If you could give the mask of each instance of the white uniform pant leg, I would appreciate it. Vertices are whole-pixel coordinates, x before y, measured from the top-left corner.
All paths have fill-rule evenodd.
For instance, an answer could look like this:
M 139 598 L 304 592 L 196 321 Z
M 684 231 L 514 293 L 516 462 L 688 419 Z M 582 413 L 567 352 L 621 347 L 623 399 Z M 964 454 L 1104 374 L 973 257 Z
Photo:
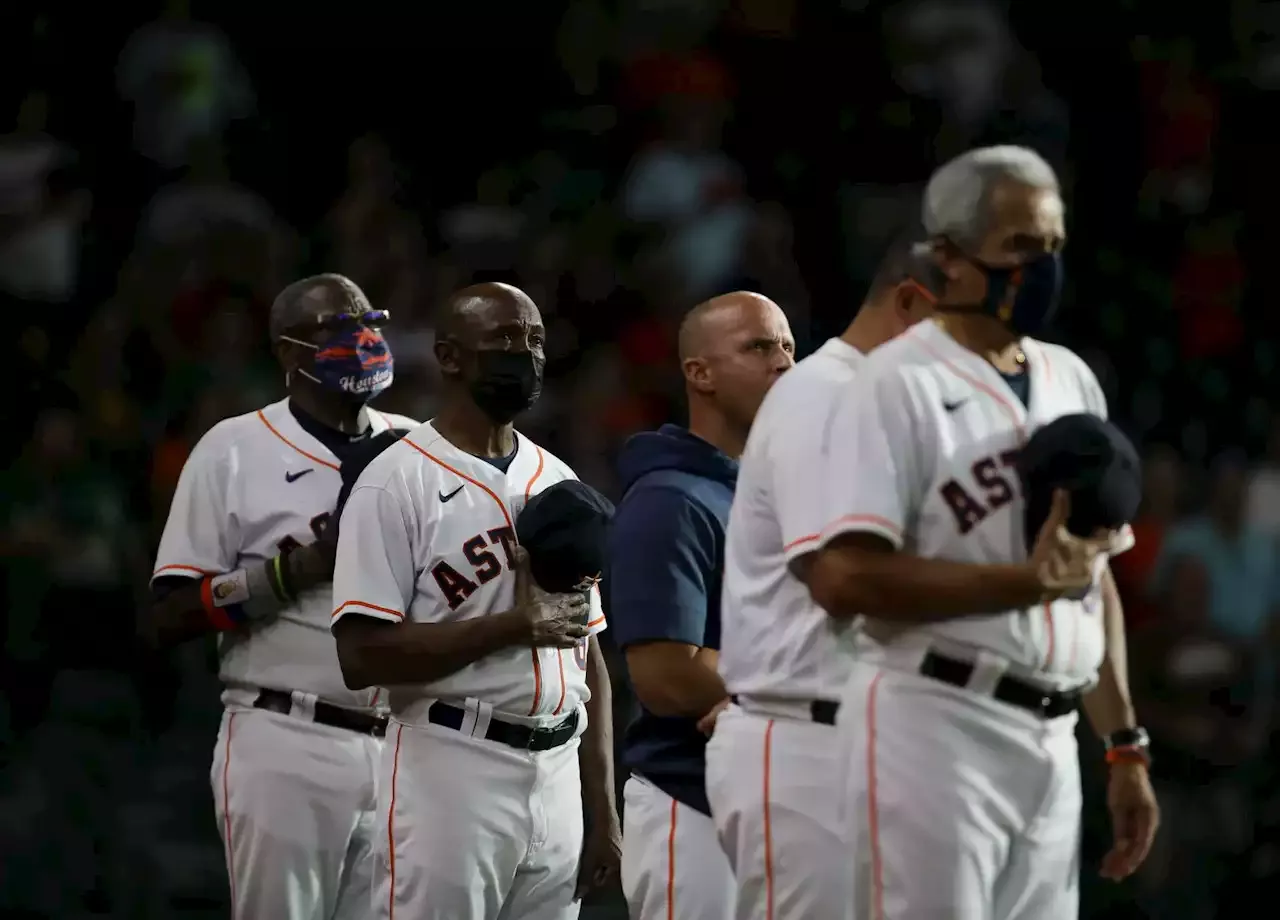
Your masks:
M 721 847 L 712 818 L 681 803 L 642 778 L 632 776 L 624 787 L 624 826 L 621 880 L 631 920 L 733 920 L 737 886 L 726 855 Z
M 374 872 L 376 845 L 381 827 L 377 821 L 376 796 L 368 809 L 361 811 L 356 817 L 339 890 L 338 904 L 333 915 L 333 920 L 368 920 L 371 916 L 371 903 L 374 896 Z M 373 739 L 374 743 L 370 745 L 370 770 L 376 781 L 379 773 L 382 750 L 381 740 Z
M 371 894 L 371 845 L 367 838 L 376 801 L 376 758 L 379 742 L 372 737 L 290 716 L 259 710 L 224 712 L 211 772 L 217 823 L 226 851 L 233 920 L 257 920 L 266 916 L 283 920 L 352 920 L 366 915 Z
M 529 753 L 437 726 L 419 727 L 392 723 L 384 749 L 379 810 L 373 916 L 385 920 L 574 920 L 580 907 L 573 899 L 581 853 L 583 818 L 576 742 L 550 751 Z
M 731 706 L 720 715 L 707 751 L 707 788 L 717 831 L 737 881 L 736 919 L 745 920 L 846 920 L 851 912 L 848 856 L 843 844 L 843 750 L 835 727 L 817 723 L 765 718 Z
M 533 789 L 529 799 L 533 838 L 527 856 L 518 867 L 499 920 L 577 920 L 582 903 L 575 899 L 584 839 L 584 813 L 579 761 L 579 743 L 575 741 L 552 750 L 528 755 L 536 771 Z
M 1075 856 L 1067 856 L 1079 834 L 1079 784 L 1062 774 L 1059 763 L 1068 747 L 1074 759 L 1074 718 L 1048 721 L 925 677 L 856 664 L 840 709 L 841 733 L 848 743 L 847 842 L 855 862 L 854 899 L 856 920 L 1026 920 L 1031 917 L 1064 920 L 1066 906 L 1076 904 L 1076 882 L 1067 883 L 1067 867 L 1037 868 L 1034 863 L 1052 853 L 1065 858 L 1074 872 Z M 1051 875 L 1060 889 L 1049 892 L 1045 876 Z
M 1009 865 L 997 884 L 995 902 L 995 920 L 1078 920 L 1082 796 L 1077 743 L 1073 731 L 1064 731 L 1044 739 L 1044 753 L 1053 769 L 1041 810 L 1012 848 Z

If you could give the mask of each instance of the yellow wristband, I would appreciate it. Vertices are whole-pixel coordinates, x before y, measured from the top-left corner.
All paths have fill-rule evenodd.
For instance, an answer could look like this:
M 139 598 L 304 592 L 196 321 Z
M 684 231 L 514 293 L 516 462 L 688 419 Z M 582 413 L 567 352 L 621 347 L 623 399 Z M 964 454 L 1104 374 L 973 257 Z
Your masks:
M 283 604 L 293 601 L 286 589 L 282 569 L 282 554 L 273 557 L 270 563 L 271 579 L 270 579 L 272 590 L 279 602 Z

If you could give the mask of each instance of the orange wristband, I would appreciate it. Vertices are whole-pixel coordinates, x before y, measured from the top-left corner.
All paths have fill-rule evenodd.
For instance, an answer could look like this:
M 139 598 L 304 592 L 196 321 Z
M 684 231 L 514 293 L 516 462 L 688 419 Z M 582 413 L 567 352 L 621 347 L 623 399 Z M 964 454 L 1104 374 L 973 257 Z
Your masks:
M 219 607 L 215 605 L 212 590 L 212 582 L 213 576 L 207 576 L 201 580 L 201 601 L 207 618 L 214 628 L 220 631 L 227 631 L 235 629 L 237 625 L 236 621 L 230 616 L 230 609 L 225 607 Z
M 1125 764 L 1138 764 L 1149 767 L 1151 760 L 1150 755 L 1145 748 L 1137 746 L 1124 746 L 1112 748 L 1106 751 L 1105 758 L 1108 765 Z

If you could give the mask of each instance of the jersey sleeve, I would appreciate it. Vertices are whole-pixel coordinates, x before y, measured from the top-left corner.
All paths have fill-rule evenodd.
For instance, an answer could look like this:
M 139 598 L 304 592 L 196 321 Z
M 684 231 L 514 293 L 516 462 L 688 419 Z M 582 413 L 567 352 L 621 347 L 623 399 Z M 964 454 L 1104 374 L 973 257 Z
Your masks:
M 1081 398 L 1086 411 L 1105 420 L 1108 416 L 1108 406 L 1105 394 L 1094 370 L 1084 359 L 1072 352 L 1067 351 L 1071 359 L 1070 364 L 1074 364 L 1074 373 L 1079 383 Z
M 804 552 L 817 550 L 838 535 L 855 532 L 869 533 L 885 539 L 898 550 L 921 502 L 921 453 L 926 448 L 921 424 L 916 421 L 904 378 L 890 368 L 873 376 L 865 374 L 840 393 L 814 462 L 794 468 L 790 474 L 821 494 L 824 513 L 820 527 L 785 547 L 788 561 Z
M 830 521 L 829 499 L 814 468 L 815 460 L 826 447 L 832 419 L 837 410 L 838 394 L 830 390 L 817 390 L 815 380 L 815 390 L 811 395 L 819 411 L 813 412 L 813 402 L 802 411 L 799 406 L 769 407 L 786 410 L 773 413 L 774 427 L 770 428 L 763 454 L 769 469 L 767 480 L 781 533 L 785 554 L 788 561 L 818 548 L 819 535 Z
M 590 588 L 589 599 L 589 610 L 587 626 L 589 631 L 589 635 L 596 635 L 606 629 L 608 624 L 603 608 L 599 584 Z
M 182 469 L 159 545 L 151 579 L 178 577 L 198 578 L 233 571 L 239 557 L 240 535 L 229 497 L 229 490 L 232 479 L 233 451 L 222 444 L 214 430 L 204 436 L 193 448 Z
M 333 582 L 334 608 L 331 625 L 350 613 L 391 622 L 401 622 L 406 617 L 414 592 L 415 577 L 412 531 L 409 525 L 407 504 L 386 487 L 357 483 L 341 516 Z
M 649 641 L 672 641 L 699 647 L 706 645 L 705 637 L 710 580 L 716 577 L 714 532 L 706 525 L 705 514 L 687 496 L 671 488 L 640 488 L 625 498 L 615 514 L 609 543 L 609 609 L 615 641 L 621 648 Z
M 1108 406 L 1106 397 L 1094 371 L 1082 358 L 1076 356 L 1076 371 L 1079 376 L 1083 402 L 1087 411 L 1105 420 L 1108 419 Z M 1135 545 L 1136 537 L 1130 525 L 1126 523 L 1120 530 L 1114 533 L 1107 553 L 1108 557 L 1114 557 L 1127 551 Z

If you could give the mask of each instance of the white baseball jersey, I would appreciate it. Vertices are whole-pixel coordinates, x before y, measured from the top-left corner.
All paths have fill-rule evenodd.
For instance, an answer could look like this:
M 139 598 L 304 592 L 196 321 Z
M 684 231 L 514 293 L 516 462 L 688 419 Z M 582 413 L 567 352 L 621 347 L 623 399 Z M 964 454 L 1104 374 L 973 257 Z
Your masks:
M 444 623 L 470 619 L 509 610 L 514 604 L 515 520 L 531 496 L 560 481 L 577 478 L 565 463 L 517 432 L 517 452 L 506 471 L 449 443 L 428 421 L 381 455 L 363 471 L 343 512 L 335 573 L 333 623 L 347 615 L 362 615 L 396 623 Z M 585 679 L 587 639 L 574 649 L 510 648 L 494 653 L 433 684 L 388 688 L 391 713 L 406 723 L 425 723 L 427 704 L 436 699 L 460 702 L 473 698 L 508 716 L 553 722 L 590 698 Z M 606 628 L 598 590 L 593 588 L 588 625 L 593 635 Z
M 831 501 L 824 482 L 816 475 L 815 461 L 831 432 L 837 398 L 852 385 L 865 356 L 839 338 L 831 339 L 785 374 L 770 390 L 754 420 L 743 455 L 728 524 L 722 597 L 722 631 L 719 670 L 731 694 L 789 699 L 835 698 L 847 678 L 852 624 L 835 620 L 813 602 L 806 586 L 789 571 L 789 563 L 817 547 L 822 528 L 830 522 Z
M 980 564 L 1007 564 L 1025 561 L 1024 506 L 1014 465 L 1020 449 L 1034 429 L 1066 414 L 1091 413 L 1106 418 L 1106 400 L 1091 369 L 1068 348 L 1024 338 L 1029 376 L 1029 405 L 1024 406 L 992 364 L 957 343 L 935 322 L 923 322 L 869 356 L 858 385 L 843 394 L 820 473 L 829 506 L 822 541 L 852 530 L 874 533 L 914 555 Z M 1093 680 L 1105 645 L 1100 596 L 1096 588 L 1082 601 L 1062 599 L 1025 610 L 1000 611 L 902 630 L 890 643 L 896 647 L 917 647 L 938 641 L 994 654 L 1018 670 L 1037 673 L 1054 686 L 1071 687 Z M 1114 552 L 1130 548 L 1133 534 L 1127 530 Z
M 182 470 L 159 547 L 152 579 L 167 576 L 199 577 L 229 572 L 277 555 L 286 544 L 314 542 L 320 527 L 333 509 L 341 487 L 338 458 L 299 424 L 284 399 L 252 413 L 224 420 L 213 427 L 195 445 Z M 332 598 L 329 585 L 305 592 L 269 623 L 219 635 L 220 676 L 227 688 L 223 701 L 250 704 L 258 689 L 267 688 L 310 693 L 338 705 L 361 709 L 373 705 L 377 691 L 352 691 L 345 688 L 329 626 Z M 373 431 L 418 427 L 412 419 L 368 410 Z

